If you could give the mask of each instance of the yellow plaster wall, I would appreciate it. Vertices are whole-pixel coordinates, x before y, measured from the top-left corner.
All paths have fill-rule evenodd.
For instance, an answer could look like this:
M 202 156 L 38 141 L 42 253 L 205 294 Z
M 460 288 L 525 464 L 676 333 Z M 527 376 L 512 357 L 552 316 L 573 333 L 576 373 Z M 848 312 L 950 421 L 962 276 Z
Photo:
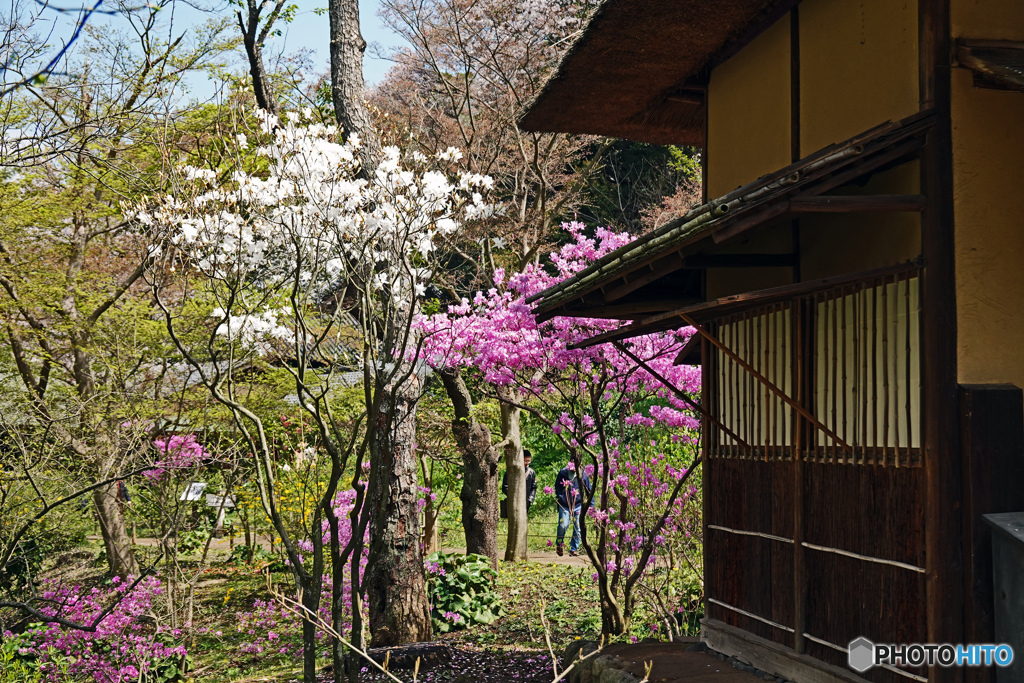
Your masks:
M 800 44 L 801 157 L 830 144 L 842 141 L 885 121 L 900 119 L 919 111 L 918 62 L 918 12 L 916 0 L 808 0 L 799 4 Z
M 950 14 L 953 37 L 994 40 L 1024 40 L 1024 3 L 1020 0 L 951 0 Z
M 716 198 L 767 173 L 783 168 L 791 162 L 790 69 L 790 42 L 789 19 L 786 15 L 732 58 L 712 71 L 708 90 L 708 197 Z
M 970 71 L 957 68 L 952 70 L 952 98 L 955 236 L 958 330 L 958 370 L 960 383 L 1012 383 L 1024 388 L 1024 169 L 1024 93 L 973 89 Z M 1015 3 L 965 3 L 961 1 L 953 6 L 1000 5 L 1005 11 L 992 17 L 996 29 L 1014 13 L 1019 37 L 1024 37 L 1024 1 L 1014 5 L 1018 11 L 1011 13 L 1008 8 Z M 971 37 L 1012 36 L 1011 30 L 974 33 Z
M 921 252 L 920 214 L 915 213 L 878 213 L 826 214 L 806 214 L 800 218 L 801 279 L 811 280 L 847 273 L 851 273 L 906 262 L 919 256 Z M 913 161 L 874 176 L 862 187 L 849 187 L 836 190 L 834 194 L 918 194 L 920 190 L 920 168 L 918 162 Z

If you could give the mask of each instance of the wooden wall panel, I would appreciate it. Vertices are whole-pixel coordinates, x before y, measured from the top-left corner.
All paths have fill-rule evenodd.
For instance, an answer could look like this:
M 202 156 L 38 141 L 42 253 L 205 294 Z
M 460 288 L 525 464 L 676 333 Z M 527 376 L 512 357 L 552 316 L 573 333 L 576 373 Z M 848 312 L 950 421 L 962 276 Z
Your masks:
M 806 633 L 842 647 L 861 634 L 877 642 L 921 642 L 924 636 L 925 601 L 923 575 L 912 567 L 923 567 L 923 469 L 839 464 L 807 463 L 805 467 L 806 543 L 908 564 L 910 568 L 884 564 L 805 547 L 807 580 Z M 728 532 L 714 527 L 768 534 L 786 539 L 793 539 L 794 469 L 793 462 L 711 458 L 705 464 L 707 495 L 706 582 L 707 596 L 790 628 L 795 624 L 793 545 L 783 541 Z M 787 646 L 794 647 L 794 634 L 709 602 L 708 616 Z M 809 640 L 807 653 L 845 668 L 845 653 Z M 868 676 L 869 680 L 887 683 L 900 677 L 883 671 Z
M 793 545 L 776 541 L 771 543 L 771 570 L 772 604 L 771 620 L 792 627 L 794 623 Z M 780 461 L 769 462 L 771 470 L 771 534 L 789 539 L 793 537 L 793 512 L 794 508 L 793 493 L 794 468 L 792 462 Z M 771 639 L 790 647 L 794 646 L 793 634 L 775 629 L 775 635 Z
M 860 554 L 924 567 L 923 526 L 923 469 L 807 463 L 807 518 L 806 543 L 837 548 Z
M 904 563 L 907 567 L 889 565 L 810 548 L 806 549 L 808 590 L 807 631 L 810 635 L 842 647 L 861 635 L 875 642 L 892 643 L 925 642 L 925 599 L 923 574 L 912 567 L 924 568 L 923 468 L 807 464 L 806 502 L 808 506 L 806 543 L 842 550 L 865 556 Z M 846 666 L 846 654 L 809 640 L 807 654 L 839 666 Z M 906 679 L 885 671 L 873 671 L 864 677 L 880 683 Z
M 705 587 L 707 596 L 782 625 L 792 626 L 793 616 L 792 545 L 784 542 L 709 528 L 705 542 Z M 707 502 L 707 524 L 737 530 L 750 531 L 792 538 L 792 463 L 711 458 L 704 464 Z M 713 603 L 708 603 L 709 616 L 773 641 L 792 646 L 792 634 L 786 631 Z

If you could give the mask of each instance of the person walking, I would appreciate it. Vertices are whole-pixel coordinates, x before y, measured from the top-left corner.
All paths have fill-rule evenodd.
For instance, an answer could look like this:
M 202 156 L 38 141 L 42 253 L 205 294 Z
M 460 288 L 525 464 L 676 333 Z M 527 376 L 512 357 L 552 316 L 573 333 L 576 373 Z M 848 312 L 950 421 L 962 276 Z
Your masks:
M 558 518 L 556 552 L 561 557 L 564 551 L 564 538 L 571 523 L 573 527 L 569 549 L 569 555 L 574 557 L 578 555 L 579 548 L 581 541 L 581 516 L 582 495 L 591 491 L 591 484 L 585 473 L 578 477 L 574 463 L 570 462 L 558 473 L 555 483 L 555 491 L 558 509 Z M 581 493 L 580 480 L 582 480 L 583 488 Z
M 532 455 L 529 450 L 524 449 L 523 453 L 523 457 L 526 475 L 526 493 L 527 513 L 535 500 L 536 493 L 536 473 L 531 467 Z M 507 496 L 508 495 L 507 470 L 502 478 L 502 493 Z

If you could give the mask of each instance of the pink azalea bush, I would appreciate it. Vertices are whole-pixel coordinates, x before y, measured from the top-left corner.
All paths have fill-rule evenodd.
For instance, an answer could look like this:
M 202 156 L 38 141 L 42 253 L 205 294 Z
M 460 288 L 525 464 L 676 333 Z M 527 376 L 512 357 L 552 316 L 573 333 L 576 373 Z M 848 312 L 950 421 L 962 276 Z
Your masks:
M 186 435 L 175 435 L 154 439 L 153 443 L 159 457 L 156 463 L 157 468 L 144 473 L 149 480 L 157 481 L 167 477 L 170 471 L 189 468 L 201 464 L 209 455 L 193 434 Z
M 500 269 L 493 275 L 494 286 L 441 312 L 419 318 L 416 324 L 424 339 L 422 357 L 434 367 L 457 367 L 475 372 L 493 397 L 517 404 L 549 427 L 566 449 L 569 466 L 582 469 L 594 485 L 593 498 L 585 504 L 594 527 L 584 540 L 605 605 L 622 605 L 622 614 L 604 614 L 606 632 L 620 633 L 628 628 L 634 598 L 633 586 L 675 536 L 675 530 L 691 527 L 697 512 L 691 504 L 694 482 L 682 483 L 687 468 L 699 451 L 699 420 L 676 392 L 695 397 L 700 391 L 700 368 L 673 363 L 694 330 L 683 328 L 623 340 L 621 348 L 608 342 L 578 349 L 573 345 L 625 324 L 615 320 L 558 317 L 539 323 L 526 299 L 582 271 L 591 263 L 632 240 L 630 235 L 599 228 L 590 238 L 578 222 L 563 225 L 571 240 L 551 255 L 547 263 L 529 265 L 520 273 L 510 276 Z M 667 448 L 652 451 L 641 444 L 652 439 L 666 438 Z
M 8 631 L 3 634 L 4 640 L 17 639 L 19 656 L 34 660 L 44 682 L 62 683 L 68 674 L 91 678 L 97 683 L 118 683 L 157 679 L 157 669 L 165 680 L 173 680 L 173 671 L 180 672 L 187 656 L 185 646 L 173 642 L 181 634 L 148 623 L 144 617 L 152 611 L 156 600 L 163 591 L 159 580 L 153 577 L 144 578 L 134 589 L 130 589 L 132 581 L 114 577 L 112 589 L 93 588 L 89 589 L 49 582 L 42 594 L 46 601 L 40 609 L 44 614 L 80 624 L 90 624 L 112 601 L 119 600 L 112 612 L 98 624 L 94 632 L 71 629 L 55 624 L 38 624 L 18 636 Z
M 492 386 L 512 388 L 541 401 L 546 407 L 558 410 L 548 417 L 555 434 L 572 433 L 571 438 L 596 444 L 595 417 L 587 408 L 577 414 L 563 409 L 565 396 L 574 396 L 590 387 L 596 379 L 604 378 L 609 393 L 631 397 L 633 405 L 655 395 L 663 402 L 625 417 L 627 424 L 647 426 L 662 425 L 689 435 L 700 423 L 687 411 L 684 403 L 626 354 L 610 344 L 600 344 L 579 350 L 569 346 L 623 325 L 616 320 L 557 317 L 538 324 L 527 298 L 576 274 L 602 256 L 631 241 L 631 235 L 598 228 L 593 239 L 586 236 L 581 223 L 567 223 L 562 226 L 573 239 L 550 256 L 549 264 L 530 264 L 522 272 L 508 277 L 503 269 L 496 270 L 493 288 L 448 307 L 444 312 L 418 317 L 417 328 L 423 336 L 422 358 L 434 367 L 460 367 L 475 370 Z M 691 394 L 699 393 L 700 373 L 694 366 L 674 366 L 674 358 L 693 331 L 690 327 L 626 340 L 625 347 L 679 389 Z

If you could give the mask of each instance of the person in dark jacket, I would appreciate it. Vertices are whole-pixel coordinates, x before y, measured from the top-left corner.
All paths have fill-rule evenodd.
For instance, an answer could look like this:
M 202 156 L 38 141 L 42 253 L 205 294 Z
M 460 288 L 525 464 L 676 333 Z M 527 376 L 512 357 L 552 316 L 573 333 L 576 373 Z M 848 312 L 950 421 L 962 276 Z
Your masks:
M 564 535 L 571 524 L 573 528 L 569 550 L 570 556 L 577 556 L 581 540 L 581 516 L 582 497 L 591 491 L 591 484 L 585 473 L 578 477 L 574 464 L 570 462 L 559 473 L 555 482 L 555 492 L 558 509 L 558 518 L 556 552 L 560 556 L 564 554 Z M 582 479 L 583 491 L 579 486 Z
M 530 466 L 532 459 L 532 453 L 528 450 L 524 449 L 523 456 L 526 475 L 526 491 L 527 513 L 535 500 L 536 493 L 536 473 Z M 507 470 L 502 479 L 502 493 L 508 496 Z

